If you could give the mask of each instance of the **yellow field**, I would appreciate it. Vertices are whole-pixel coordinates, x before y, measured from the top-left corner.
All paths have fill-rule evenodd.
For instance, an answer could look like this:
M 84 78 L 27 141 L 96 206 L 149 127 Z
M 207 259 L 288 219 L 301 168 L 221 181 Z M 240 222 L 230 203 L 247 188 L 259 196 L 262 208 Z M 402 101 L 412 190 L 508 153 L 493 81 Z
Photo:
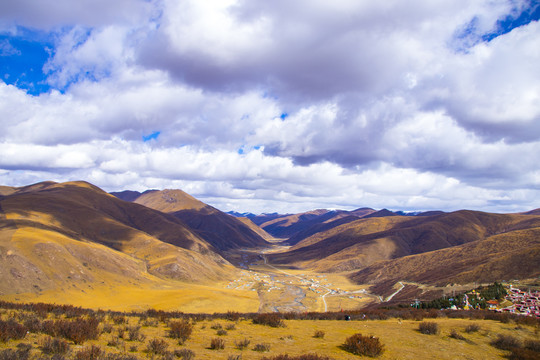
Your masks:
M 475 321 L 459 319 L 441 318 L 426 320 L 436 322 L 440 328 L 440 333 L 436 335 L 423 335 L 418 330 L 419 321 L 398 319 L 370 321 L 302 320 L 284 320 L 286 327 L 274 328 L 254 324 L 248 320 L 241 320 L 236 322 L 225 320 L 206 320 L 194 323 L 194 332 L 184 345 L 179 345 L 177 341 L 167 337 L 167 324 L 150 318 L 150 322 L 141 320 L 137 317 L 128 317 L 130 323 L 115 326 L 109 317 L 105 317 L 101 326 L 108 323 L 114 326 L 113 332 L 101 334 L 98 340 L 87 341 L 84 346 L 92 344 L 97 345 L 107 352 L 128 352 L 143 358 L 147 357 L 146 349 L 149 341 L 155 338 L 163 338 L 168 344 L 168 350 L 191 349 L 196 355 L 195 359 L 227 359 L 231 355 L 242 355 L 242 360 L 255 359 L 282 354 L 296 355 L 310 353 L 329 356 L 335 359 L 356 359 L 360 358 L 347 352 L 340 348 L 346 338 L 356 333 L 378 337 L 385 347 L 385 352 L 379 359 L 502 359 L 508 352 L 496 349 L 488 343 L 501 334 L 510 335 L 523 340 L 539 340 L 538 329 L 523 325 L 518 326 L 511 322 L 507 324 L 486 320 Z M 145 338 L 141 341 L 117 340 L 117 344 L 111 345 L 113 339 L 118 337 L 119 329 L 138 325 L 142 326 L 141 331 Z M 0 343 L 0 348 L 15 348 L 19 342 L 34 344 L 34 353 L 39 353 L 38 343 L 44 335 L 31 333 L 23 340 Z M 219 337 L 225 341 L 225 347 L 222 351 L 209 349 L 211 339 L 218 337 L 216 325 L 226 330 L 226 334 Z M 480 325 L 480 331 L 473 333 L 464 333 L 465 326 L 473 323 Z M 15 310 L 0 310 L 0 318 L 4 320 L 10 317 L 15 317 Z M 236 349 L 235 343 L 248 338 L 250 344 L 245 350 Z M 270 351 L 263 353 L 252 350 L 258 344 L 269 344 Z M 458 340 L 448 336 L 453 329 L 464 336 L 466 340 Z M 313 336 L 316 330 L 324 331 L 324 338 L 317 338 Z M 83 346 L 71 344 L 71 353 L 80 350 Z

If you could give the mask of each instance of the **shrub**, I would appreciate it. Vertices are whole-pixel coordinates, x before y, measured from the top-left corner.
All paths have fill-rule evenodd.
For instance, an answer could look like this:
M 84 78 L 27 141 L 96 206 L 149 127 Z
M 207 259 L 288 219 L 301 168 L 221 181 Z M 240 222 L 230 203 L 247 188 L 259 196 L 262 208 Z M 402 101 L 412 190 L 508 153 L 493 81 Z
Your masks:
M 537 352 L 540 352 L 540 341 L 538 340 L 529 340 L 525 341 L 524 347 L 529 350 Z
M 155 338 L 151 340 L 150 340 L 147 345 L 147 352 L 151 354 L 160 355 L 164 355 L 167 351 L 168 345 L 166 341 L 162 339 L 159 339 Z
M 321 330 L 316 330 L 313 337 L 316 338 L 324 338 L 325 334 L 325 332 Z
M 433 322 L 421 322 L 419 325 L 419 330 L 422 334 L 433 335 L 438 334 L 439 332 L 439 327 L 437 323 Z
M 169 322 L 169 328 L 170 328 L 168 333 L 169 337 L 179 340 L 179 344 L 183 344 L 188 340 L 192 333 L 193 329 L 193 325 L 189 321 L 184 319 L 179 321 L 173 321 Z
M 128 335 L 127 340 L 130 341 L 140 341 L 144 340 L 145 336 L 142 334 L 140 332 L 141 327 L 139 326 L 129 326 L 126 328 Z
M 508 335 L 503 335 L 499 334 L 496 339 L 493 340 L 490 344 L 495 347 L 502 350 L 512 350 L 513 348 L 517 348 L 521 347 L 521 345 L 520 341 L 516 338 L 512 336 Z
M 467 339 L 460 334 L 454 329 L 452 329 L 449 336 L 452 338 L 460 340 L 465 340 Z
M 242 355 L 240 354 L 236 355 L 230 355 L 228 356 L 228 360 L 240 360 L 242 359 Z
M 235 345 L 237 349 L 242 350 L 248 347 L 250 343 L 250 340 L 246 338 L 243 340 L 239 341 L 235 341 Z
M 182 359 L 183 360 L 192 360 L 195 358 L 195 354 L 192 350 L 186 349 L 181 349 L 179 350 L 175 350 L 174 353 L 175 356 Z
M 218 350 L 226 348 L 225 347 L 225 342 L 223 339 L 219 338 L 213 338 L 211 341 L 210 345 L 210 349 L 214 350 Z
M 77 360 L 99 360 L 104 354 L 103 350 L 98 346 L 94 345 L 91 346 L 87 347 L 86 347 L 80 350 L 75 354 L 74 359 Z
M 477 324 L 471 324 L 467 326 L 466 325 L 465 332 L 470 333 L 477 332 L 482 328 Z
M 285 327 L 285 325 L 279 314 L 271 313 L 264 313 L 262 314 L 258 314 L 253 318 L 252 323 L 257 324 L 264 325 L 272 327 Z
M 236 328 L 235 324 L 230 324 L 226 326 L 226 330 L 232 331 L 230 330 L 236 330 Z
M 219 323 L 215 323 L 211 325 L 211 329 L 215 330 L 219 330 L 222 329 L 222 325 Z
M 27 332 L 28 331 L 26 327 L 20 324 L 14 320 L 10 319 L 11 320 L 5 321 L 0 320 L 0 342 L 6 342 L 11 339 L 15 339 L 15 340 L 24 338 Z
M 123 315 L 116 315 L 112 317 L 112 321 L 117 325 L 121 325 L 127 323 L 127 320 L 125 316 Z
M 21 343 L 17 345 L 17 350 L 12 349 L 8 349 L 1 351 L 0 352 L 0 360 L 28 360 L 30 356 L 30 350 L 32 349 L 32 345 L 30 344 Z
M 227 334 L 228 332 L 226 330 L 222 329 L 221 329 L 217 331 L 217 335 L 220 336 L 228 335 Z
M 359 333 L 357 333 L 346 339 L 343 345 L 343 349 L 356 355 L 363 355 L 371 357 L 375 357 L 381 355 L 384 351 L 384 347 L 381 343 L 378 338 L 371 336 L 365 336 Z
M 261 352 L 266 352 L 270 351 L 270 345 L 266 343 L 259 343 L 261 344 L 256 344 L 253 349 L 254 351 Z
M 538 352 L 523 348 L 513 348 L 510 355 L 507 359 L 514 360 L 538 360 L 539 356 Z
M 101 333 L 106 333 L 110 334 L 113 330 L 113 326 L 111 324 L 107 323 L 105 323 L 102 328 Z
M 93 317 L 86 319 L 80 318 L 70 321 L 66 320 L 46 321 L 42 322 L 42 332 L 53 337 L 59 336 L 72 341 L 76 344 L 80 344 L 87 340 L 97 339 L 99 335 L 99 319 Z
M 47 354 L 64 354 L 68 351 L 69 347 L 69 344 L 64 340 L 56 338 L 46 337 L 42 339 L 40 343 L 42 351 L 43 352 Z
M 264 357 L 260 359 L 263 360 L 333 360 L 333 358 L 328 357 L 315 354 L 306 354 L 295 356 L 290 356 L 287 354 L 280 354 L 282 355 L 278 355 L 271 357 Z

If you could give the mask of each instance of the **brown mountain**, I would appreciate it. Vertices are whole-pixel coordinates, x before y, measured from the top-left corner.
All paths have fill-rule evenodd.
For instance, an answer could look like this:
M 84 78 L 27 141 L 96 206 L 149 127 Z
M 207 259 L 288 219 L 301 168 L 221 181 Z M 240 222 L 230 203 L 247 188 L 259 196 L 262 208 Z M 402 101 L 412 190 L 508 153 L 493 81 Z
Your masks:
M 391 288 L 397 281 L 402 281 L 443 286 L 450 284 L 460 284 L 489 283 L 502 280 L 536 278 L 540 275 L 540 227 L 530 229 L 510 231 L 502 234 L 490 236 L 484 239 L 449 248 L 379 262 L 352 274 L 351 278 L 358 283 L 369 284 L 383 284 L 377 287 L 379 294 L 387 296 L 392 292 Z
M 540 227 L 540 216 L 493 214 L 471 211 L 459 211 L 457 212 L 418 217 L 400 216 L 362 218 L 313 235 L 301 241 L 285 253 L 269 256 L 272 262 L 313 268 L 317 270 L 346 271 L 365 268 L 379 261 L 396 259 L 412 255 L 426 253 L 484 240 L 495 235 Z
M 134 202 L 145 206 L 171 215 L 180 220 L 201 237 L 220 251 L 242 248 L 263 247 L 270 245 L 257 231 L 253 229 L 254 225 L 249 226 L 240 220 L 200 201 L 188 194 L 180 190 L 164 190 L 162 191 L 152 190 L 143 193 L 139 196 L 135 198 Z
M 218 254 L 213 247 L 174 216 L 168 215 L 141 205 L 122 201 L 85 182 L 56 183 L 46 182 L 20 188 L 14 188 L 0 196 L 0 294 L 23 292 L 38 292 L 42 290 L 89 286 L 100 283 L 112 283 L 119 284 L 151 282 L 153 277 L 195 281 L 224 279 L 233 270 L 232 266 Z

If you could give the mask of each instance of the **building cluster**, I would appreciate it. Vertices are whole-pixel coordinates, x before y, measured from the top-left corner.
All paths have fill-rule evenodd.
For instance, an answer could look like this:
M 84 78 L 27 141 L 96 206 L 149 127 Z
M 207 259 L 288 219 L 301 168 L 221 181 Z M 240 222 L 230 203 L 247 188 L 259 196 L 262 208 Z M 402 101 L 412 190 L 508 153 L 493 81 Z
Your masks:
M 517 288 L 509 287 L 507 295 L 505 299 L 512 303 L 511 305 L 498 309 L 498 311 L 534 316 L 540 318 L 540 291 L 524 291 Z

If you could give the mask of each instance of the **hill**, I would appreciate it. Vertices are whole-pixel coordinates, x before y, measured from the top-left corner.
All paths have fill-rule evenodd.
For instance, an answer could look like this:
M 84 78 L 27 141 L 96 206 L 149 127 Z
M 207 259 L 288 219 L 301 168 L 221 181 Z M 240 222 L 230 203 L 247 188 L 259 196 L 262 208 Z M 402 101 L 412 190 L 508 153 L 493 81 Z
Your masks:
M 150 283 L 163 279 L 173 279 L 187 281 L 199 281 L 225 279 L 234 269 L 214 248 L 175 217 L 148 208 L 141 205 L 123 201 L 86 182 L 55 183 L 47 182 L 20 188 L 13 188 L 11 194 L 0 197 L 0 285 L 0 294 L 23 293 L 38 293 L 48 289 L 65 290 L 76 288 L 83 291 L 102 284 L 120 285 Z
M 540 217 L 532 215 L 506 214 L 494 214 L 471 211 L 459 211 L 428 216 L 414 216 L 364 217 L 315 234 L 303 240 L 284 253 L 271 255 L 270 259 L 273 263 L 294 265 L 322 271 L 347 271 L 362 269 L 382 260 L 388 260 L 450 248 L 486 239 L 495 235 L 540 227 Z M 449 261 L 456 258 L 452 256 Z
M 160 191 L 154 190 L 144 192 L 132 201 L 161 212 L 169 214 L 180 220 L 198 235 L 224 254 L 227 250 L 242 248 L 265 247 L 271 245 L 261 236 L 264 232 L 259 229 L 255 229 L 256 225 L 249 225 L 238 219 L 198 200 L 190 195 L 180 190 L 167 190 Z M 125 196 L 125 191 L 121 196 Z

